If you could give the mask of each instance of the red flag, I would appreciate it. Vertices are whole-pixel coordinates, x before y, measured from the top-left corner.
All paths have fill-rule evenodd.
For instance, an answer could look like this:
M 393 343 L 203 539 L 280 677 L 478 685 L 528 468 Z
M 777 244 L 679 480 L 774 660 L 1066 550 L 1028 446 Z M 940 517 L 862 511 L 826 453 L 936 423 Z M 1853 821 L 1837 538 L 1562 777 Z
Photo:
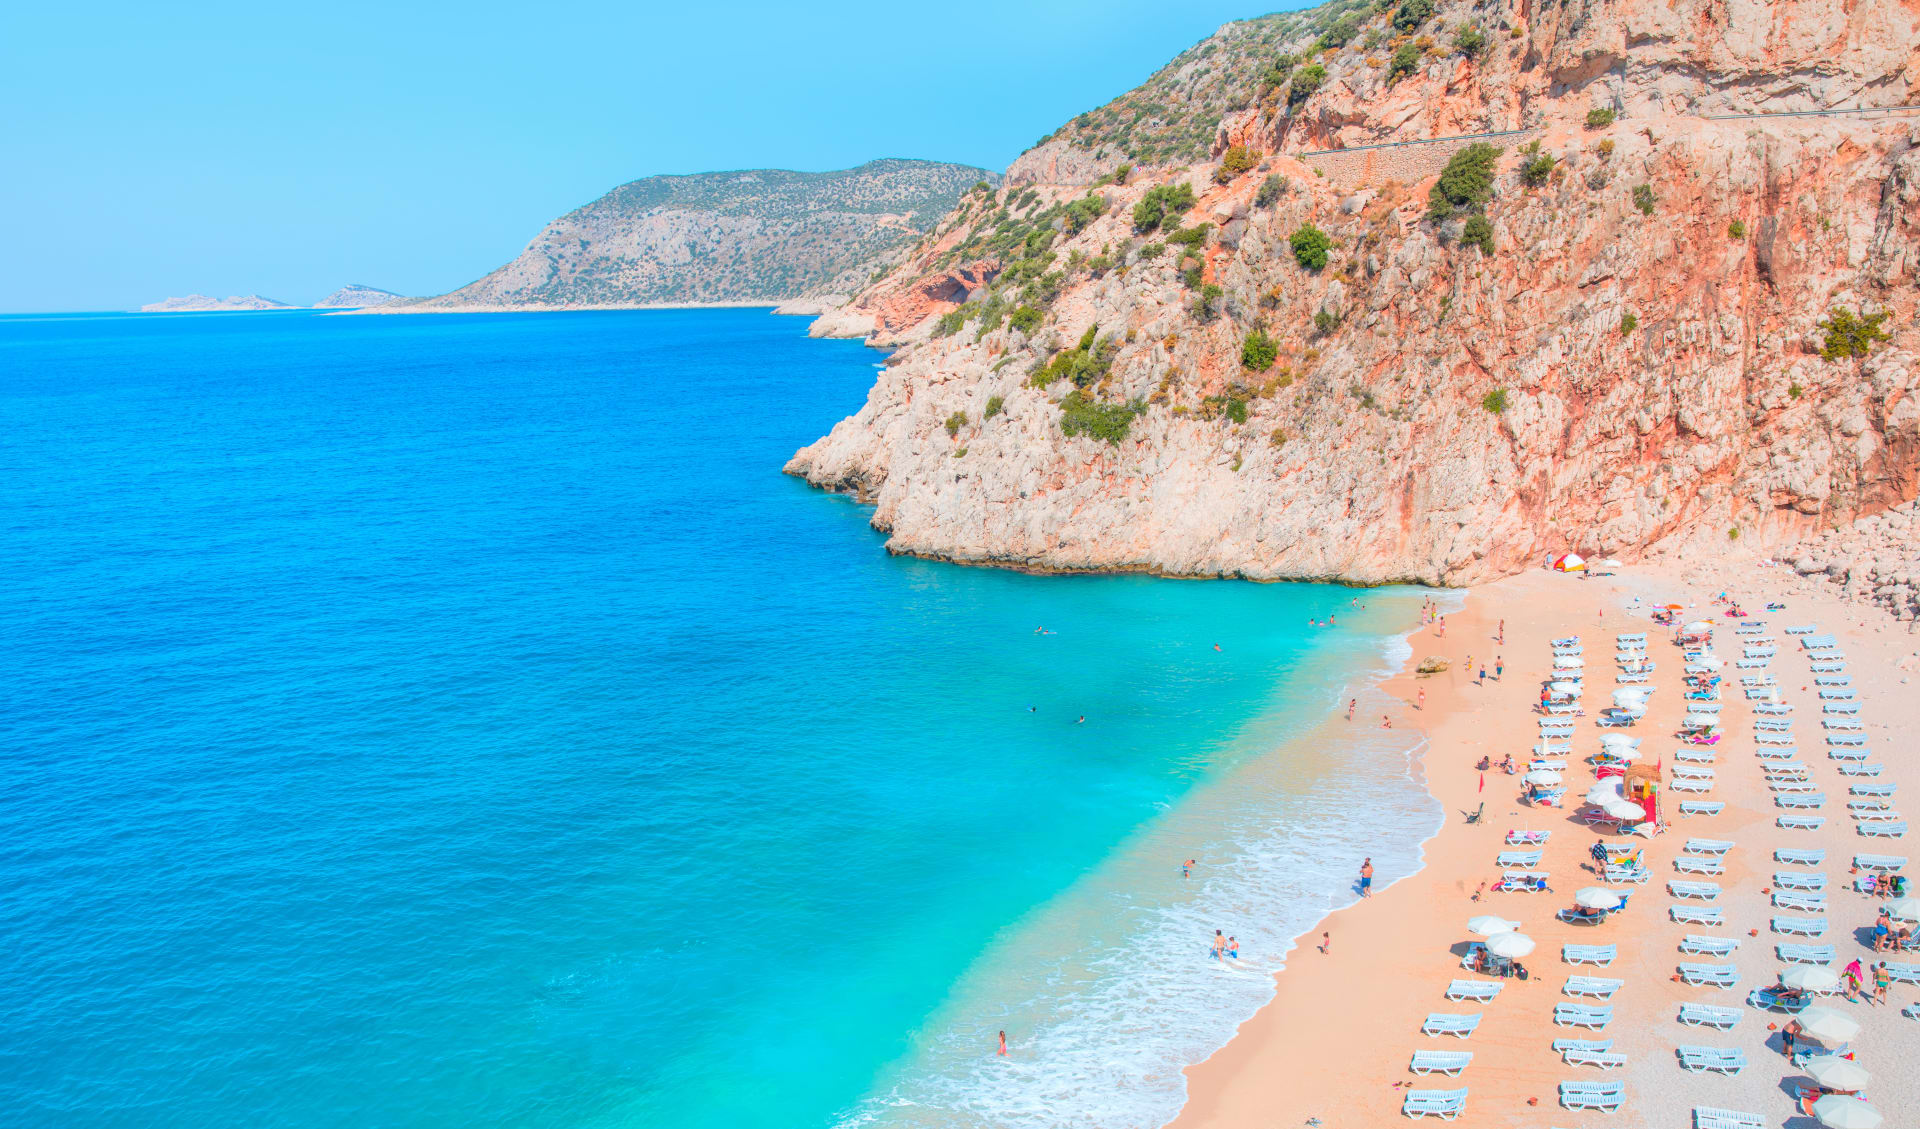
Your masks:
M 1478 792 L 1484 792 L 1484 787 L 1485 779 L 1484 772 L 1481 772 L 1479 780 Z

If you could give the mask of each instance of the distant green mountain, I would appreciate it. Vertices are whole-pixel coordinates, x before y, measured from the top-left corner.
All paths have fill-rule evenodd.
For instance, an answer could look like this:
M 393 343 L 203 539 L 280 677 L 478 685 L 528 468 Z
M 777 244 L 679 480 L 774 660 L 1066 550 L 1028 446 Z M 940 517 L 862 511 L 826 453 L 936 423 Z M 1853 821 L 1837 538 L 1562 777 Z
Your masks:
M 567 308 L 675 303 L 775 302 L 860 291 L 878 267 L 932 227 L 974 184 L 998 184 L 998 175 L 972 166 L 888 158 L 837 172 L 757 170 L 651 177 L 629 183 L 550 223 L 514 260 L 474 283 L 446 295 L 404 304 L 409 308 Z

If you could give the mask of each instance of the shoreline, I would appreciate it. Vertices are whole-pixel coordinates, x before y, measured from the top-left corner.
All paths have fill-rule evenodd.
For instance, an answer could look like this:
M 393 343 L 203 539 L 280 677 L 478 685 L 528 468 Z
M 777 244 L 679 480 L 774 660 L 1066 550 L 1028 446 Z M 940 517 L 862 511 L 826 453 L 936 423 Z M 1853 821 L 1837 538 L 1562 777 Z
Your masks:
M 590 304 L 563 306 L 510 306 L 466 305 L 442 307 L 429 307 L 388 305 L 324 311 L 329 316 L 425 314 L 537 314 L 650 310 L 728 309 L 765 309 L 776 311 L 786 302 L 770 300 L 711 302 Z M 814 316 L 807 314 L 793 314 L 783 316 Z

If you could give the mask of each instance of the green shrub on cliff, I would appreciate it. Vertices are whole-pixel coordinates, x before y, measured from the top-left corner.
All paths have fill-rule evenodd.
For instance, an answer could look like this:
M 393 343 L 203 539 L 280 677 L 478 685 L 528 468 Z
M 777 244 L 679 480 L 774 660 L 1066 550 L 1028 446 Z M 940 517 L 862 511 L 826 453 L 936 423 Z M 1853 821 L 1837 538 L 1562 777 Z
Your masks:
M 1150 189 L 1136 205 L 1133 211 L 1133 224 L 1142 233 L 1154 231 L 1170 218 L 1176 221 L 1193 207 L 1196 198 L 1191 185 L 1183 182 L 1173 185 L 1161 185 Z
M 1818 323 L 1818 327 L 1826 331 L 1826 338 L 1822 348 L 1822 357 L 1831 360 L 1866 357 L 1875 342 L 1888 340 L 1890 336 L 1883 327 L 1891 314 L 1887 311 L 1862 315 L 1835 306 L 1831 311 L 1829 318 Z
M 1271 368 L 1277 358 L 1278 352 L 1278 343 L 1261 327 L 1255 327 L 1244 341 L 1241 360 L 1244 369 L 1255 372 L 1264 372 Z
M 1287 98 L 1287 103 L 1290 110 L 1304 104 L 1324 83 L 1328 74 L 1324 67 L 1316 63 L 1303 68 L 1294 74 L 1290 83 Z
M 1610 108 L 1595 108 L 1588 111 L 1585 120 L 1586 128 L 1595 129 L 1605 128 L 1613 124 L 1616 119 L 1616 112 Z
M 1289 242 L 1297 263 L 1310 270 L 1320 270 L 1327 264 L 1331 241 L 1326 233 L 1309 222 L 1304 223 L 1291 234 Z
M 1639 184 L 1632 189 L 1632 199 L 1634 206 L 1645 215 L 1649 216 L 1654 215 L 1656 198 L 1649 184 Z
M 1107 203 L 1106 198 L 1091 192 L 1086 196 L 1065 207 L 1062 217 L 1067 231 L 1071 233 L 1078 233 L 1106 212 Z
M 1209 283 L 1201 285 L 1194 302 L 1193 311 L 1195 318 L 1203 322 L 1211 320 L 1215 315 L 1215 303 L 1224 296 L 1223 287 Z
M 1454 153 L 1429 193 L 1429 218 L 1437 221 L 1448 217 L 1458 210 L 1481 211 L 1491 198 L 1493 182 L 1500 148 L 1484 143 L 1474 143 Z
M 1394 27 L 1403 32 L 1412 32 L 1433 16 L 1434 8 L 1433 0 L 1403 0 L 1394 14 L 1392 21 Z
M 964 411 L 954 411 L 946 420 L 944 424 L 945 429 L 951 438 L 956 437 L 961 429 L 968 423 L 968 417 Z
M 1412 41 L 1400 45 L 1393 53 L 1386 72 L 1385 81 L 1390 85 L 1394 84 L 1400 77 L 1414 73 L 1418 68 L 1421 57 L 1421 50 Z
M 1500 414 L 1507 410 L 1510 405 L 1508 391 L 1502 387 L 1486 393 L 1481 402 L 1481 406 L 1487 411 L 1494 414 Z
M 1274 173 L 1265 179 L 1256 193 L 1255 204 L 1259 207 L 1268 207 L 1278 200 L 1288 189 L 1290 182 L 1286 176 Z
M 1468 217 L 1464 225 L 1460 242 L 1464 246 L 1478 246 L 1484 255 L 1492 255 L 1494 251 L 1494 233 L 1490 222 L 1484 213 L 1476 213 Z
M 1477 58 L 1484 53 L 1488 44 L 1486 36 L 1477 25 L 1467 24 L 1458 30 L 1453 45 L 1455 51 L 1470 58 Z
M 1632 334 L 1637 328 L 1638 320 L 1635 314 L 1628 312 L 1623 315 L 1619 327 L 1619 332 L 1624 336 Z
M 1032 375 L 1031 384 L 1042 389 L 1061 379 L 1068 379 L 1077 389 L 1084 389 L 1098 382 L 1107 375 L 1122 343 L 1113 337 L 1098 339 L 1098 325 L 1088 327 L 1075 348 L 1060 352 Z
M 1523 182 L 1532 188 L 1546 184 L 1558 162 L 1550 153 L 1543 152 L 1537 139 L 1521 150 L 1522 161 L 1520 171 Z
M 1016 308 L 1008 317 L 1010 326 L 1024 334 L 1030 334 L 1042 323 L 1043 315 L 1040 309 L 1031 305 L 1023 305 Z
M 1133 419 L 1145 412 L 1145 405 L 1137 401 L 1126 404 L 1104 404 L 1090 398 L 1078 389 L 1061 399 L 1061 431 L 1068 436 L 1087 435 L 1116 445 L 1127 438 Z
M 966 320 L 966 311 L 964 307 L 944 314 L 937 322 L 931 334 L 936 338 L 949 336 L 957 332 L 964 324 Z
M 1215 182 L 1225 184 L 1255 167 L 1258 162 L 1258 155 L 1251 149 L 1243 145 L 1233 145 L 1226 150 L 1214 175 Z
M 983 415 L 983 420 L 989 420 L 1002 413 L 1004 406 L 1004 397 L 996 394 L 988 399 Z

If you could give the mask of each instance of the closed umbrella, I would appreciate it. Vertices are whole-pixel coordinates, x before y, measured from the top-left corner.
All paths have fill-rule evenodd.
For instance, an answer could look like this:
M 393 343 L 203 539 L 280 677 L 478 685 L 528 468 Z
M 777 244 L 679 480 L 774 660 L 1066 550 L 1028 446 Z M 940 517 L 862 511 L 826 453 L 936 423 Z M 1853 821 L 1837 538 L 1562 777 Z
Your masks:
M 1855 1037 L 1860 1031 L 1859 1023 L 1843 1013 L 1830 1008 L 1817 1006 L 1804 1009 L 1797 1017 L 1803 1033 L 1826 1044 L 1845 1043 Z
M 1871 1080 L 1871 1073 L 1854 1061 L 1837 1055 L 1824 1055 L 1805 1060 L 1802 1064 L 1803 1071 L 1822 1086 L 1841 1091 L 1858 1091 L 1864 1089 Z
M 1815 992 L 1827 991 L 1837 985 L 1840 979 L 1839 974 L 1829 967 L 1809 965 L 1800 965 L 1780 973 L 1780 982 L 1788 987 Z
M 1470 919 L 1467 924 L 1468 930 L 1477 935 L 1486 937 L 1517 931 L 1520 923 L 1508 920 L 1495 915 L 1479 915 Z
M 1641 807 L 1623 798 L 1606 801 L 1601 806 L 1603 811 L 1608 815 L 1625 822 L 1633 822 L 1645 819 L 1645 812 Z
M 1619 908 L 1621 899 L 1618 892 L 1598 886 L 1582 888 L 1574 896 L 1575 904 L 1584 908 L 1609 911 Z
M 1890 916 L 1905 921 L 1920 921 L 1920 898 L 1910 897 L 1902 897 L 1884 904 L 1884 908 Z
M 1529 784 L 1548 786 L 1560 784 L 1562 780 L 1561 774 L 1555 771 L 1547 769 L 1537 769 L 1529 772 L 1523 777 L 1523 781 Z
M 1531 953 L 1535 947 L 1534 939 L 1515 931 L 1491 935 L 1486 942 L 1487 950 L 1497 956 L 1509 959 L 1523 957 Z
M 1863 1100 L 1856 1097 L 1840 1095 L 1830 1095 L 1817 1100 L 1812 1107 L 1815 1118 L 1830 1129 L 1875 1129 L 1883 1123 L 1883 1117 L 1877 1109 Z

